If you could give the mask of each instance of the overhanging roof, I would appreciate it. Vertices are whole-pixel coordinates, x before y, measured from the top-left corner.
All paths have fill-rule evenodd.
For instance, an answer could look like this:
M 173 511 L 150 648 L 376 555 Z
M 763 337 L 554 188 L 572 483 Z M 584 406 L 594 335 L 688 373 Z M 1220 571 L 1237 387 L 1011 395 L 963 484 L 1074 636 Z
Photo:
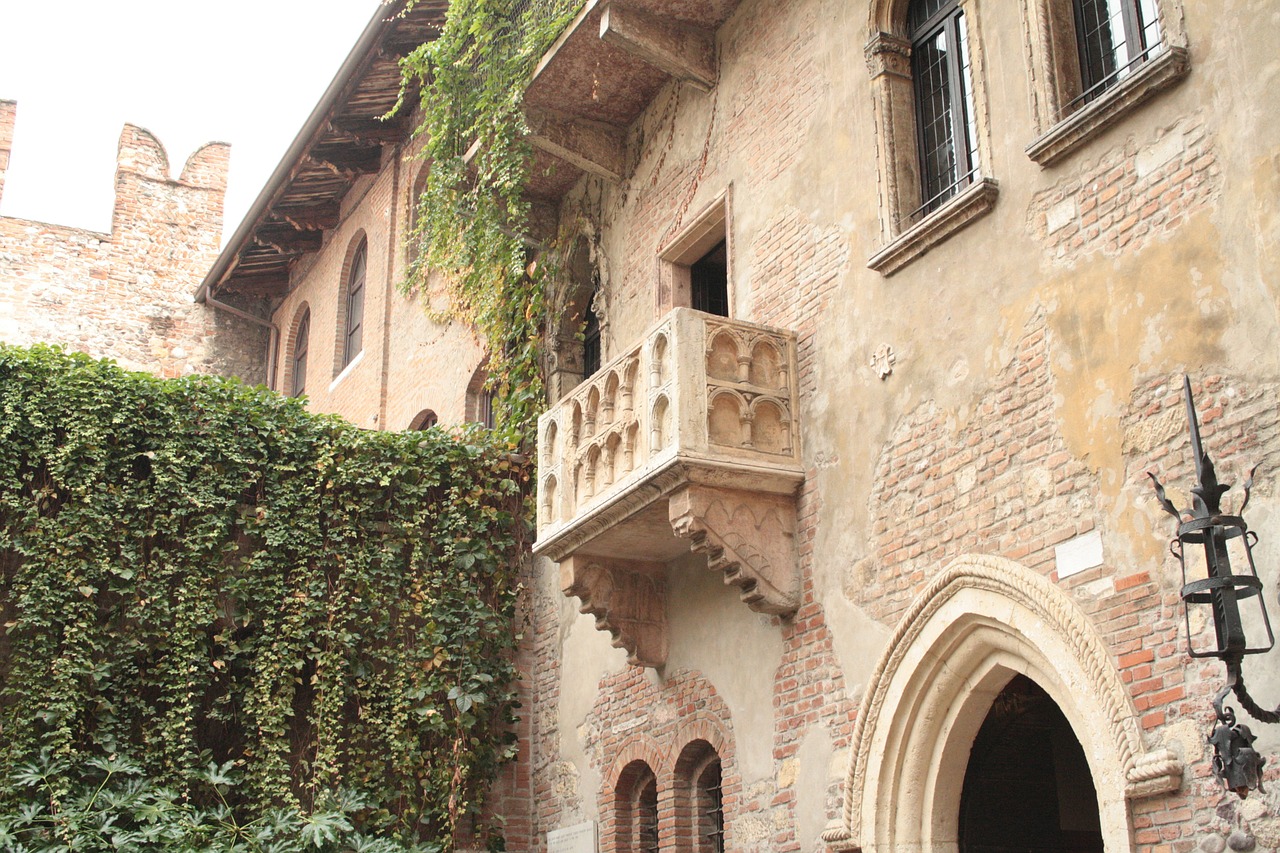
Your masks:
M 411 11 L 403 12 L 402 0 L 389 6 L 380 6 L 243 220 L 200 285 L 195 299 L 202 302 L 209 294 L 238 293 L 253 296 L 280 295 L 288 288 L 290 266 L 303 254 L 320 249 L 324 229 L 336 227 L 340 202 L 358 177 L 380 169 L 383 144 L 402 141 L 411 130 L 402 116 L 386 123 L 379 119 L 396 104 L 400 89 L 399 59 L 417 46 L 436 37 L 444 23 L 449 0 L 418 0 Z

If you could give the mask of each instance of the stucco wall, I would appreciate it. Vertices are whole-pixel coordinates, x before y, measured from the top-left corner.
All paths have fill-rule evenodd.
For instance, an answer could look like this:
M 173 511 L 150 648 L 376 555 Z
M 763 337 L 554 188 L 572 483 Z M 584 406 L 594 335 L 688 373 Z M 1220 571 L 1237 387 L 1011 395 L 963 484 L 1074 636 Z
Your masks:
M 719 81 L 710 94 L 675 82 L 661 92 L 629 133 L 628 172 L 619 184 L 588 177 L 567 205 L 595 243 L 608 312 L 605 358 L 624 351 L 659 315 L 658 257 L 666 243 L 721 194 L 728 192 L 732 316 L 798 331 L 806 482 L 801 489 L 799 543 L 805 602 L 793 619 L 752 615 L 691 557 L 668 568 L 670 660 L 662 670 L 636 676 L 586 617 L 559 603 L 553 565 L 543 565 L 536 666 L 555 668 L 560 683 L 535 698 L 535 780 L 540 830 L 611 818 L 598 805 L 630 737 L 653 734 L 657 751 L 681 747 L 654 717 L 712 714 L 733 739 L 736 791 L 727 808 L 732 850 L 817 850 L 822 824 L 838 816 L 852 720 L 869 672 L 904 608 L 949 561 L 967 554 L 1003 555 L 1065 589 L 1109 649 L 1148 748 L 1169 747 L 1188 762 L 1181 791 L 1133 802 L 1136 849 L 1213 847 L 1241 816 L 1261 846 L 1278 844 L 1275 795 L 1241 804 L 1221 799 L 1201 742 L 1212 716 L 1207 699 L 1221 682 L 1220 666 L 1192 664 L 1182 651 L 1178 568 L 1166 549 L 1173 522 L 1155 505 L 1146 472 L 1156 471 L 1185 504 L 1192 473 L 1179 392 L 1183 370 L 1195 379 L 1207 446 L 1230 483 L 1280 453 L 1274 427 L 1277 380 L 1276 195 L 1280 185 L 1279 117 L 1273 92 L 1280 62 L 1255 25 L 1270 13 L 1265 3 L 1188 1 L 1163 5 L 1189 50 L 1191 73 L 1047 168 L 1024 151 L 1039 136 L 1024 3 L 967 2 L 982 77 L 983 173 L 1000 184 L 994 209 L 888 277 L 865 266 L 885 240 L 873 88 L 860 48 L 871 39 L 869 4 L 819 0 L 777 4 L 747 0 L 717 35 Z M 1103 565 L 1059 580 L 1056 548 L 1086 534 L 1101 537 Z M 1248 512 L 1255 526 L 1277 516 L 1274 475 L 1259 474 Z M 1256 692 L 1275 702 L 1277 655 L 1247 663 Z M 895 356 L 883 380 L 871 361 L 887 345 Z M 1274 561 L 1262 559 L 1264 581 L 1277 589 Z M 701 685 L 700 702 L 682 700 L 691 684 Z M 1274 751 L 1280 740 L 1268 730 L 1259 743 Z

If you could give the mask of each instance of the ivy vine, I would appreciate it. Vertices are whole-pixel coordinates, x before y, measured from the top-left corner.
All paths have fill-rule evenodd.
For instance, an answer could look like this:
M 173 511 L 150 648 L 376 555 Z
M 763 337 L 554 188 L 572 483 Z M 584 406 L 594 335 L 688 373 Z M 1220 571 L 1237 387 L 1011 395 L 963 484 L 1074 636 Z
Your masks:
M 421 121 L 417 133 L 425 138 L 423 156 L 431 165 L 407 240 L 415 250 L 404 286 L 407 293 L 424 291 L 431 271 L 444 271 L 456 311 L 485 338 L 490 349 L 489 373 L 499 422 L 521 434 L 530 433 L 546 401 L 542 373 L 547 305 L 547 286 L 554 274 L 554 251 L 535 253 L 529 249 L 529 204 L 522 195 L 530 176 L 531 149 L 524 139 L 527 129 L 521 108 L 523 94 L 537 61 L 583 5 L 583 0 L 453 0 L 440 36 L 416 49 L 401 61 L 404 90 L 418 90 Z
M 53 349 L 0 348 L 0 781 L 0 837 L 10 816 L 65 808 L 108 767 L 119 761 L 184 805 L 211 808 L 210 767 L 237 782 L 217 790 L 237 825 L 251 825 L 281 808 L 314 815 L 340 795 L 360 804 L 351 818 L 363 830 L 449 850 L 472 821 L 499 766 L 514 755 L 511 739 L 515 599 L 526 531 L 523 511 L 531 476 L 529 464 L 485 431 L 395 433 L 362 431 L 337 418 L 307 414 L 300 402 L 217 377 L 161 380 Z M 21 773 L 41 784 L 14 784 Z

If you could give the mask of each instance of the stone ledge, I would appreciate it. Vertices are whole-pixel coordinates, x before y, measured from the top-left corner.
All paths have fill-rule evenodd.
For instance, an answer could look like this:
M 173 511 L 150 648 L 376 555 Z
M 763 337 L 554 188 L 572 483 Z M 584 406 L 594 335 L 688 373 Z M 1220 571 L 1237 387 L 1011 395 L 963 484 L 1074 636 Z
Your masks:
M 937 210 L 890 242 L 868 260 L 867 267 L 888 276 L 925 254 L 932 248 L 992 209 L 998 195 L 998 183 L 992 178 L 982 178 L 960 193 Z
M 1171 47 L 1150 60 L 1131 76 L 1115 85 L 1102 96 L 1060 121 L 1033 142 L 1025 149 L 1028 156 L 1042 167 L 1053 165 L 1101 133 L 1127 113 L 1158 93 L 1170 87 L 1187 75 L 1190 69 L 1189 57 L 1185 47 Z

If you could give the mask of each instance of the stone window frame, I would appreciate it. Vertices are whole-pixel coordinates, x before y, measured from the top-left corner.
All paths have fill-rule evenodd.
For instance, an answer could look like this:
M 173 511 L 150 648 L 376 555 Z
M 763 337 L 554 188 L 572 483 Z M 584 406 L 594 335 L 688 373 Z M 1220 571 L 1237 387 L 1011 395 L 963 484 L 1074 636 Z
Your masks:
M 867 267 L 888 277 L 994 208 L 998 193 L 998 182 L 989 175 L 992 152 L 980 7 L 983 0 L 959 0 L 957 5 L 965 18 L 968 35 L 975 157 L 978 166 L 975 178 L 968 186 L 915 223 L 909 219 L 922 205 L 916 104 L 911 68 L 911 46 L 907 33 L 908 0 L 876 0 L 868 27 L 870 35 L 864 51 L 872 86 L 880 190 L 879 195 L 882 246 L 868 259 Z
M 1149 56 L 1130 73 L 1087 102 L 1073 109 L 1070 104 L 1079 94 L 1081 79 L 1073 0 L 1020 0 L 1032 80 L 1031 95 L 1036 137 L 1026 148 L 1027 156 L 1042 167 L 1055 165 L 1105 131 L 1146 101 L 1184 79 L 1191 70 L 1181 0 L 1155 0 L 1160 36 L 1159 47 L 1148 48 Z
M 727 289 L 729 318 L 735 318 L 734 253 L 732 201 L 733 188 L 730 184 L 705 206 L 660 247 L 658 254 L 659 263 L 656 316 L 661 317 L 675 307 L 692 307 L 691 266 L 701 259 L 721 242 L 725 242 Z
M 284 384 L 290 397 L 297 397 L 305 393 L 307 361 L 310 355 L 310 342 L 311 312 L 309 304 L 305 300 L 294 313 L 294 318 L 290 325 L 290 330 L 287 342 L 288 355 L 285 364 L 286 374 Z M 298 382 L 299 348 L 302 348 L 303 380 L 300 388 Z
M 338 320 L 334 328 L 335 340 L 333 374 L 335 383 L 359 361 L 364 349 L 364 295 L 368 294 L 369 274 L 371 267 L 369 240 L 364 230 L 360 229 L 349 241 L 340 276 L 340 284 L 336 302 L 338 309 Z M 348 345 L 351 328 L 351 288 L 355 278 L 357 260 L 362 252 L 364 259 L 364 271 L 360 289 L 362 294 L 360 323 L 361 343 L 360 349 L 352 353 Z
M 546 367 L 548 380 L 546 386 L 549 402 L 554 403 L 589 378 L 585 370 L 584 328 L 587 314 L 594 315 L 599 327 L 599 353 L 601 366 L 607 362 L 609 326 L 603 255 L 589 234 L 580 233 L 571 242 L 551 297 L 552 309 L 547 333 L 550 344 Z

